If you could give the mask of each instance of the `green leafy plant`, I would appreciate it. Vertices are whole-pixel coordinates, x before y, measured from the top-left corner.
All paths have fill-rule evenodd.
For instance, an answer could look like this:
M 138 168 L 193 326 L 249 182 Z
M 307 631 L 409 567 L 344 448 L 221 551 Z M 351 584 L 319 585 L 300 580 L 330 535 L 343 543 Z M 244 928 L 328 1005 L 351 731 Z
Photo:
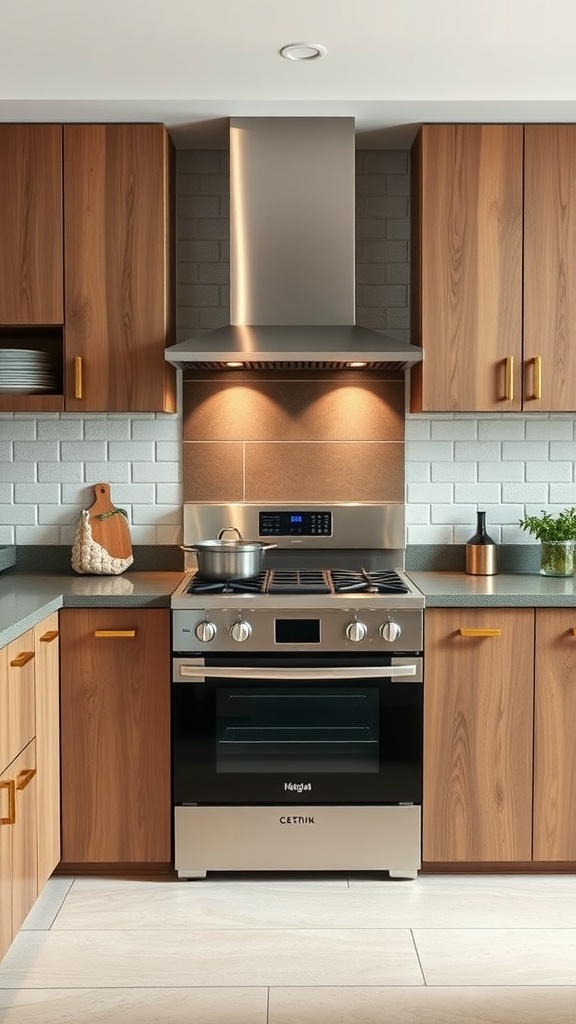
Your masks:
M 527 516 L 519 521 L 520 528 L 533 535 L 541 542 L 550 542 L 571 540 L 576 542 L 576 506 L 562 510 L 556 517 L 542 509 L 542 516 Z

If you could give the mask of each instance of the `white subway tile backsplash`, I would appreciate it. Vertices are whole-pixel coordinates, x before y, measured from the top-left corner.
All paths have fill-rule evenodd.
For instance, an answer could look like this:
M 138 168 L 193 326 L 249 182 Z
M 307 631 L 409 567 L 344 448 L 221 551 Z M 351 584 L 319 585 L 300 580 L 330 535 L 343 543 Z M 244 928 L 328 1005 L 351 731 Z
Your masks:
M 59 444 L 55 442 L 15 441 L 13 447 L 13 457 L 15 461 L 39 462 L 44 461 L 48 461 L 52 462 L 57 460 L 59 456 Z
M 479 418 L 478 423 L 478 436 L 479 440 L 496 440 L 500 441 L 511 440 L 523 440 L 525 436 L 525 417 L 517 418 L 513 415 L 508 415 L 507 418 Z
M 407 415 L 405 423 L 405 438 L 406 442 L 425 440 L 430 440 L 431 421 L 427 418 L 413 416 Z
M 175 416 L 165 416 L 161 419 L 149 420 L 133 419 L 131 425 L 132 431 L 131 435 L 133 440 L 138 441 L 175 442 L 179 440 L 181 433 L 181 424 L 179 418 Z
M 36 435 L 37 420 L 29 414 L 27 418 L 23 419 L 14 418 L 9 420 L 4 420 L 0 421 L 0 439 L 8 438 L 12 441 L 19 441 L 36 440 Z
M 406 461 L 423 462 L 429 463 L 435 461 L 452 461 L 454 456 L 454 446 L 452 442 L 446 441 L 408 441 L 406 444 Z
M 526 462 L 538 460 L 541 461 L 548 460 L 549 444 L 547 441 L 511 441 L 502 443 L 502 459 L 505 461 L 509 460 L 514 461 L 522 460 Z
M 476 522 L 476 514 L 477 508 L 476 504 L 463 504 L 454 503 L 446 505 L 439 504 L 432 506 L 430 520 L 432 524 L 437 525 L 443 524 L 455 526 L 468 523 L 472 524 Z
M 526 419 L 526 436 L 527 440 L 553 440 L 557 441 L 573 439 L 573 425 L 572 420 L 559 418 L 549 419 L 541 419 L 538 417 L 531 417 Z
M 409 502 L 424 503 L 432 505 L 440 502 L 445 503 L 451 503 L 453 499 L 453 485 L 449 483 L 415 483 L 407 485 L 407 497 Z
M 111 441 L 108 445 L 108 459 L 111 461 L 126 461 L 136 464 L 142 462 L 151 462 L 154 458 L 154 444 L 150 441 L 137 441 L 119 442 Z
M 495 481 L 510 481 L 519 482 L 524 481 L 527 463 L 520 462 L 479 462 L 477 466 L 478 472 L 478 480 L 482 482 Z
M 543 462 L 535 461 L 526 462 L 526 481 L 529 482 L 546 480 L 548 483 L 559 482 L 571 482 L 573 478 L 573 462 L 552 462 L 547 460 Z
M 75 462 L 40 462 L 37 466 L 37 478 L 39 482 L 44 483 L 57 482 L 55 483 L 67 482 L 71 483 L 75 481 L 80 483 L 83 479 L 82 464 Z
M 462 503 L 468 502 L 483 505 L 488 502 L 491 503 L 499 502 L 501 495 L 501 485 L 498 483 L 456 483 L 454 487 L 454 501 Z
M 39 419 L 37 425 L 37 438 L 41 441 L 53 440 L 62 441 L 81 441 L 84 436 L 84 424 L 82 420 L 74 419 L 68 420 L 57 415 L 52 419 Z
M 56 545 L 61 543 L 61 530 L 57 527 L 43 526 L 16 526 L 14 533 L 14 543 L 18 545 Z
M 426 483 L 431 481 L 431 470 L 436 469 L 438 465 L 449 465 L 447 464 L 438 464 L 432 465 L 428 462 L 421 462 L 407 461 L 405 465 L 405 478 L 407 483 Z
M 576 443 L 572 442 L 570 443 L 551 441 L 549 445 L 549 459 L 552 461 L 567 461 L 576 462 Z
M 549 499 L 549 485 L 543 482 L 539 483 L 529 483 L 502 482 L 502 500 L 506 503 L 521 503 L 525 504 L 537 502 L 547 503 Z
M 11 462 L 0 462 L 0 481 L 9 481 L 13 482 L 22 481 L 33 481 L 36 476 L 36 466 L 31 462 Z
M 88 460 L 93 461 L 102 461 L 106 459 L 107 453 L 106 449 L 107 445 L 105 441 L 91 441 L 71 442 L 63 441 L 60 446 L 60 453 L 62 461 L 71 461 L 84 462 Z M 40 459 L 37 461 L 47 461 Z
M 175 464 L 179 463 L 181 448 L 181 442 L 175 440 L 173 441 L 157 441 L 155 448 L 155 456 L 157 462 L 169 462 Z
M 60 501 L 60 486 L 56 483 L 16 483 L 14 486 L 14 495 L 13 499 L 16 504 L 22 504 L 42 506 L 46 504 L 58 505 Z
M 84 437 L 86 441 L 128 441 L 130 438 L 130 419 L 127 417 L 123 419 L 98 419 L 86 420 L 84 427 Z
M 0 524 L 8 526 L 25 525 L 33 525 L 36 521 L 36 506 L 32 505 L 21 505 L 17 506 L 12 503 L 0 503 Z
M 549 501 L 551 505 L 556 504 L 564 506 L 576 506 L 576 483 L 567 484 L 551 483 L 549 490 Z
M 431 422 L 431 436 L 432 440 L 476 440 L 478 432 L 477 420 L 468 419 L 456 420 L 451 419 L 449 420 L 435 420 Z
M 431 481 L 436 482 L 470 483 L 476 482 L 477 478 L 478 467 L 477 463 L 451 462 L 438 462 L 432 463 L 430 467 L 431 473 Z M 418 462 L 416 465 L 426 465 Z
M 100 482 L 104 482 L 120 484 L 129 483 L 131 480 L 131 464 L 129 461 L 123 462 L 112 462 L 100 461 L 98 462 L 86 462 L 84 465 L 84 482 L 88 484 L 95 484 Z
M 177 482 L 179 478 L 179 467 L 178 463 L 170 462 L 135 462 L 132 467 L 132 479 L 135 483 L 158 482 Z
M 0 441 L 0 463 L 5 462 L 7 463 L 11 461 L 13 457 L 13 445 L 11 441 Z
M 416 545 L 427 544 L 433 544 L 440 545 L 453 543 L 453 530 L 451 526 L 420 526 L 416 525 L 407 527 L 407 543 Z
M 456 441 L 454 445 L 454 458 L 458 461 L 470 462 L 491 461 L 497 461 L 501 456 L 501 445 L 495 441 Z
M 0 503 L 7 505 L 8 504 L 13 501 L 14 485 L 10 483 L 0 483 Z

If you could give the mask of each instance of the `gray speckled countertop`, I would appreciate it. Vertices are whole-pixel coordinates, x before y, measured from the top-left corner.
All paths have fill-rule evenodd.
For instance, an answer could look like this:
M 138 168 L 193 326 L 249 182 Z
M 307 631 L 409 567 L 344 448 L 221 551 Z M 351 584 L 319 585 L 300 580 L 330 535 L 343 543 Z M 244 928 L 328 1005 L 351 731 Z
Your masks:
M 576 577 L 545 577 L 537 573 L 501 573 L 494 576 L 472 576 L 462 572 L 418 571 L 408 570 L 407 574 L 414 584 L 425 595 L 426 607 L 480 607 L 484 606 L 517 607 L 565 607 L 576 606 Z
M 7 644 L 47 616 L 63 607 L 170 607 L 170 596 L 182 579 L 183 572 L 152 572 L 128 572 L 118 576 L 37 575 L 32 573 L 20 574 L 8 574 L 0 576 L 0 646 Z

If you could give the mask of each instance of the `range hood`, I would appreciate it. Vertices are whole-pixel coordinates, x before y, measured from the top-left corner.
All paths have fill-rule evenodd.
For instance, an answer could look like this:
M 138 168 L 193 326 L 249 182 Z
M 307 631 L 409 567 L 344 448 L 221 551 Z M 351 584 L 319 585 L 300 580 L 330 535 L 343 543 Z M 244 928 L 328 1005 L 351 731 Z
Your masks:
M 422 349 L 355 324 L 355 135 L 353 118 L 234 118 L 230 120 L 230 325 L 199 334 L 166 349 L 166 360 L 182 368 L 218 369 L 223 368 L 345 368 L 356 365 L 404 369 L 422 360 Z

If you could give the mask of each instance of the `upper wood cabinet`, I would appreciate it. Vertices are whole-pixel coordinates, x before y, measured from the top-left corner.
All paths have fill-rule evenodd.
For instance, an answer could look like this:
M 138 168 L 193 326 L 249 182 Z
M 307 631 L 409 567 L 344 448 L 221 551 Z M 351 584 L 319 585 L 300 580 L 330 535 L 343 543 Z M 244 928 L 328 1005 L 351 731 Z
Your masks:
M 174 340 L 174 151 L 165 126 L 158 124 L 70 125 L 62 126 L 0 126 L 0 346 L 36 348 L 48 352 L 55 362 L 57 383 L 51 392 L 32 394 L 0 389 L 0 411 L 175 412 L 175 370 L 165 361 L 164 348 Z
M 424 346 L 425 359 L 411 374 L 411 411 L 490 411 L 576 411 L 576 125 L 436 125 L 422 127 L 412 152 L 413 198 L 413 342 Z
M 524 345 L 525 379 L 524 409 L 538 411 L 576 411 L 576 125 L 530 125 L 524 128 L 525 148 L 524 257 Z
M 61 325 L 63 321 L 62 210 L 62 128 L 58 125 L 26 125 L 0 124 L 0 325 Z
M 523 127 L 516 125 L 435 125 L 422 127 L 412 151 L 412 342 L 424 347 L 424 361 L 411 371 L 411 411 L 512 411 L 521 409 L 522 301 L 522 225 Z
M 66 409 L 77 411 L 174 411 L 173 368 L 166 363 L 163 351 L 172 331 L 172 235 L 171 180 L 172 146 L 164 125 L 68 125 L 64 127 L 64 201 Z

